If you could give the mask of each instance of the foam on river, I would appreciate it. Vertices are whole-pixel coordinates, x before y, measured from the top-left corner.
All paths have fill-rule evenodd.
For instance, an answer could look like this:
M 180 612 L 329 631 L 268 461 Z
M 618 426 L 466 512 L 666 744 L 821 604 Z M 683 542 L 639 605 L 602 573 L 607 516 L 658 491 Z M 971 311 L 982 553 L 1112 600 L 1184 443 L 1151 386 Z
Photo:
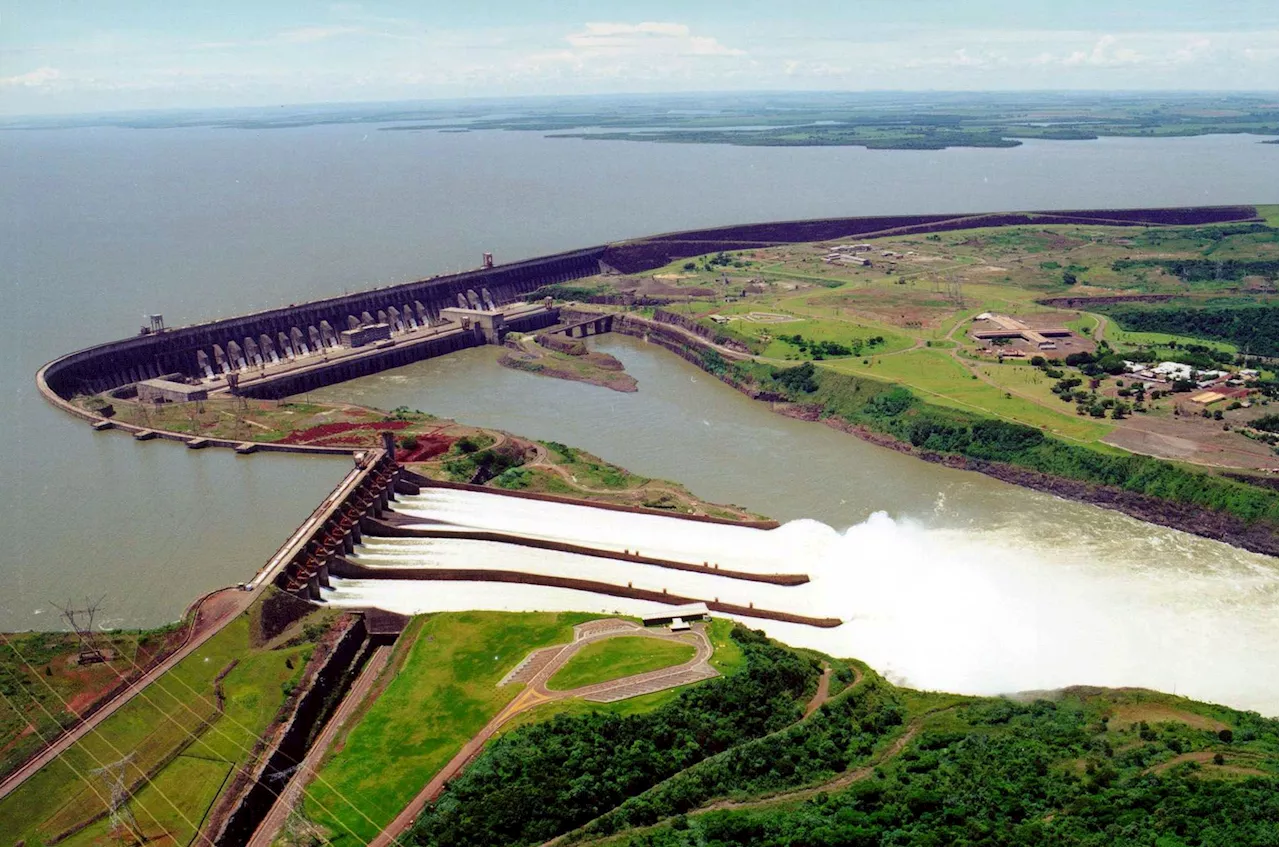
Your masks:
M 1228 552 L 1207 563 L 1196 556 L 1197 543 L 1180 543 L 1176 533 L 1089 547 L 1042 535 L 1028 537 L 1018 530 L 930 529 L 880 513 L 842 532 L 818 521 L 798 520 L 771 531 L 705 524 L 464 492 L 434 490 L 398 501 L 396 510 L 436 525 L 510 532 L 616 550 L 759 572 L 805 572 L 813 579 L 808 585 L 789 588 L 565 553 L 468 540 L 371 538 L 356 551 L 359 562 L 381 566 L 497 568 L 579 577 L 706 598 L 845 620 L 833 630 L 754 619 L 749 623 L 788 643 L 864 660 L 897 681 L 921 688 L 983 694 L 1084 685 L 1148 687 L 1275 715 L 1277 711 L 1277 574 L 1250 554 Z M 660 605 L 567 589 L 487 583 L 336 580 L 325 598 L 340 605 L 375 605 L 406 613 L 467 609 L 574 610 L 640 614 Z

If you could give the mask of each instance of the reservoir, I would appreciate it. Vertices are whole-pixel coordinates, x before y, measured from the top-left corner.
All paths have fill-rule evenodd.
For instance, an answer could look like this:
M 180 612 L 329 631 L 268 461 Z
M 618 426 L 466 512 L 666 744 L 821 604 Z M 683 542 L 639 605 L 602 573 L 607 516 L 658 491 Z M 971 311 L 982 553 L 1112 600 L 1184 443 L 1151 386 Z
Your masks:
M 231 129 L 0 131 L 0 279 L 7 301 L 0 315 L 0 380 L 6 448 L 0 452 L 0 514 L 11 539 L 0 559 L 0 629 L 56 627 L 52 602 L 105 595 L 104 615 L 113 626 L 151 626 L 174 619 L 198 594 L 249 577 L 347 469 L 347 460 L 233 455 L 95 433 L 41 401 L 31 378 L 40 364 L 69 350 L 133 334 L 151 312 L 176 325 L 475 266 L 486 249 L 504 261 L 655 232 L 749 221 L 846 215 L 1277 201 L 1277 149 L 1249 136 L 1030 143 L 1009 150 L 869 151 L 858 148 L 755 148 L 556 140 L 521 132 L 425 133 L 382 132 L 365 125 L 271 130 Z M 810 519 L 851 540 L 849 556 L 886 565 L 904 562 L 904 551 L 974 549 L 952 578 L 992 561 L 1030 597 L 1105 590 L 1118 601 L 1073 624 L 1103 644 L 1118 637 L 1104 616 L 1134 615 L 1168 639 L 1228 621 L 1257 660 L 1197 661 L 1194 673 L 1275 681 L 1276 563 L 1232 548 L 899 456 L 817 426 L 780 418 L 675 358 L 624 339 L 602 340 L 640 381 L 640 393 L 628 395 L 501 370 L 484 351 L 472 351 L 332 389 L 353 401 L 414 408 L 582 447 L 644 475 L 676 479 L 707 499 L 738 503 L 784 521 Z M 945 579 L 940 557 L 926 555 L 882 586 L 891 595 Z M 1006 597 L 974 577 L 962 608 L 983 609 L 979 597 Z M 1161 669 L 1161 688 L 1188 691 L 1190 669 Z M 1014 626 L 988 637 L 1022 638 Z

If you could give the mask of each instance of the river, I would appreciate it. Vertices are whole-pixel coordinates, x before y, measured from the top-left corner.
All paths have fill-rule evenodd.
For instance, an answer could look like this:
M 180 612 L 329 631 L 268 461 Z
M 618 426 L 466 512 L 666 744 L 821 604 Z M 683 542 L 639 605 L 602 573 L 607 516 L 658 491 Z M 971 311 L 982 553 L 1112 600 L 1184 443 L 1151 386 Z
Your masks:
M 861 658 L 904 681 L 926 688 L 981 693 L 1081 684 L 1148 686 L 1275 714 L 1279 657 L 1276 560 L 1113 512 L 919 461 L 816 424 L 782 417 L 664 350 L 629 337 L 608 335 L 591 343 L 621 360 L 640 385 L 634 395 L 502 368 L 492 348 L 473 349 L 310 393 L 310 399 L 347 400 L 383 407 L 401 405 L 581 447 L 647 476 L 678 480 L 708 499 L 735 503 L 790 523 L 780 531 L 788 543 L 766 551 L 773 572 L 811 572 L 816 582 L 803 590 L 747 588 L 759 605 L 849 621 L 836 631 L 759 621 L 769 633 L 794 643 Z M 428 584 L 362 586 L 351 596 L 411 611 L 473 606 L 512 609 L 583 608 L 640 612 L 644 606 L 610 597 L 590 598 L 568 590 L 482 585 L 454 589 Z M 661 556 L 702 562 L 708 555 L 652 551 L 640 533 L 627 543 Z M 741 544 L 722 567 L 750 565 L 752 548 Z M 747 602 L 727 588 L 715 589 L 729 602 Z
M 486 249 L 503 261 L 654 232 L 745 221 L 846 215 L 1277 201 L 1277 149 L 1248 136 L 1029 143 L 1010 150 L 869 151 L 858 148 L 762 148 L 586 142 L 513 132 L 453 134 L 380 132 L 368 125 L 269 130 L 99 128 L 0 132 L 0 275 L 7 306 L 0 314 L 0 383 L 7 448 L 0 452 L 0 513 L 12 539 L 0 561 L 0 629 L 56 626 L 50 602 L 105 594 L 104 619 L 113 625 L 144 626 L 174 619 L 197 594 L 250 576 L 347 468 L 345 460 L 230 455 L 96 434 L 40 401 L 31 378 L 41 363 L 71 349 L 133 334 L 147 313 L 161 312 L 172 326 L 472 266 Z M 748 413 L 731 394 L 667 357 L 633 365 L 652 406 L 609 416 L 589 404 L 624 402 L 602 389 L 572 415 L 540 402 L 547 392 L 589 388 L 520 381 L 523 397 L 508 394 L 512 373 L 486 367 L 483 396 L 511 404 L 509 417 L 440 390 L 403 403 L 580 445 L 642 472 L 681 480 L 707 498 L 743 503 L 783 519 L 811 517 L 835 527 L 856 525 L 878 510 L 977 537 L 1017 531 L 1014 506 L 1033 495 L 870 449 L 819 428 Z M 707 470 L 695 473 L 648 443 L 653 419 L 664 417 L 702 447 Z M 1067 558 L 1090 559 L 1099 546 L 1194 543 L 1130 523 L 1107 539 L 1073 546 Z M 718 393 L 716 403 L 741 412 L 708 418 L 701 395 L 660 394 L 651 367 Z M 1190 578 L 1213 584 L 1235 580 L 1237 551 L 1211 544 Z M 1120 518 L 1081 506 L 1057 504 L 1063 526 L 1107 524 Z M 464 369 L 475 365 L 466 354 L 423 366 Z M 755 473 L 772 454 L 780 471 Z

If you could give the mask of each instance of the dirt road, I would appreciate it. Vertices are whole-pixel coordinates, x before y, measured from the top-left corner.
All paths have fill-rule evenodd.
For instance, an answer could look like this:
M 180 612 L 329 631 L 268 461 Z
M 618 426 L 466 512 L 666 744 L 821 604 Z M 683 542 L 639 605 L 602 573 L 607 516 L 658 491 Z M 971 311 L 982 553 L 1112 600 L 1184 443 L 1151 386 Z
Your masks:
M 227 623 L 246 609 L 258 595 L 229 588 L 209 594 L 197 601 L 193 621 L 182 645 L 158 664 L 131 683 L 80 723 L 61 735 L 39 754 L 11 773 L 0 784 L 0 798 L 7 796 L 27 779 L 94 730 L 147 686 L 158 679 L 201 646 Z

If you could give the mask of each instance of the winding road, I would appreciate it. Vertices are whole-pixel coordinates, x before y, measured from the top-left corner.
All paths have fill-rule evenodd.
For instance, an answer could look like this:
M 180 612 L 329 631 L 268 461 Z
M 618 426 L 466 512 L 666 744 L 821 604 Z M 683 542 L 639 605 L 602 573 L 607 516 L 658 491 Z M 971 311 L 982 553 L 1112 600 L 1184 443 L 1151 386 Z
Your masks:
M 525 688 L 481 729 L 419 793 L 383 831 L 369 843 L 369 847 L 392 847 L 427 805 L 439 797 L 448 781 L 455 777 L 482 751 L 484 746 L 502 727 L 516 716 L 540 705 L 568 698 L 581 698 L 596 702 L 611 702 L 680 686 L 719 675 L 709 663 L 713 648 L 702 624 L 694 624 L 689 633 L 677 634 L 664 630 L 647 629 L 632 622 L 615 619 L 602 619 L 575 626 L 573 642 L 532 651 L 498 685 L 525 682 Z M 546 688 L 547 681 L 583 647 L 597 641 L 620 636 L 656 638 L 694 644 L 696 648 L 694 657 L 682 664 L 569 690 L 557 691 Z

